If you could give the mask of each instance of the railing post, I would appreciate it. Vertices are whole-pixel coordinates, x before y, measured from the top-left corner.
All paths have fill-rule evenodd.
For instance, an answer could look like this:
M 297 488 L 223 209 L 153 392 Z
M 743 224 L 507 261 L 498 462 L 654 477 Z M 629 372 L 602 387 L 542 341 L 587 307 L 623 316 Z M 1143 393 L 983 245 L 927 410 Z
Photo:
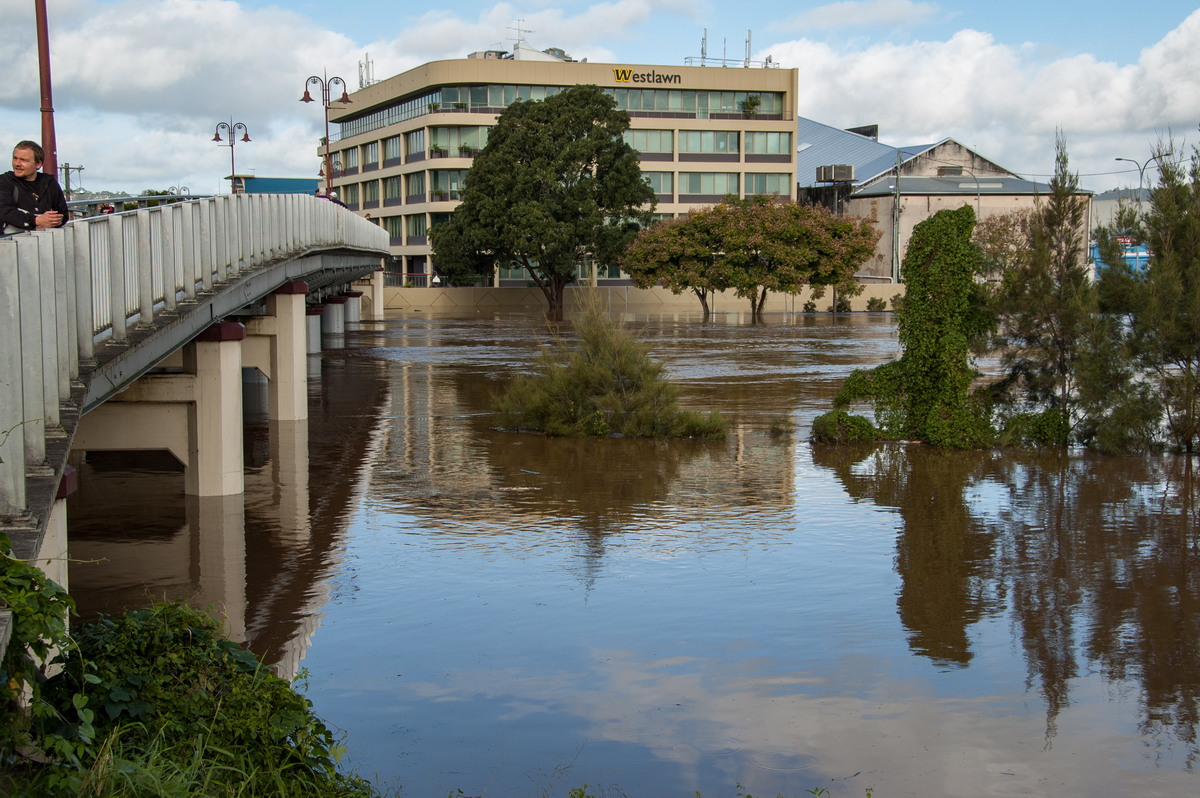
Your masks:
M 208 241 L 215 243 L 215 250 L 207 251 L 208 261 L 201 275 L 201 280 L 204 290 L 212 291 L 214 283 L 214 274 L 219 273 L 222 268 L 221 264 L 226 262 L 228 249 L 227 245 L 228 227 L 224 212 L 225 202 L 223 198 L 212 198 L 205 215 L 208 228 L 209 237 L 207 242 L 202 228 L 201 247 L 209 246 Z
M 91 361 L 94 357 L 94 345 L 95 325 L 93 313 L 93 268 L 91 256 L 91 234 L 95 227 L 94 223 L 78 221 L 72 224 L 69 229 L 74 239 L 72 278 L 75 296 L 76 330 L 76 344 L 80 361 Z
M 57 332 L 59 359 L 59 393 L 61 397 L 69 397 L 71 389 L 71 381 L 78 376 L 78 353 L 76 343 L 78 337 L 75 287 L 73 279 L 74 259 L 74 235 L 71 229 L 54 230 L 55 245 L 54 253 L 55 296 L 58 307 L 57 318 Z
M 21 308 L 18 271 L 18 245 L 13 238 L 0 239 L 0 334 L 5 345 L 0 347 L 0 516 L 22 516 L 26 508 L 26 499 L 22 423 L 23 371 L 22 367 Z
M 113 342 L 127 342 L 126 307 L 125 297 L 126 293 L 125 260 L 123 222 L 120 216 L 115 214 L 107 217 L 106 222 L 109 283 L 109 322 L 111 326 Z
M 60 374 L 63 364 L 59 340 L 67 332 L 60 329 L 59 320 L 61 311 L 58 291 L 55 251 L 59 244 L 57 230 L 34 233 L 39 243 L 38 250 L 36 299 L 40 324 L 42 388 L 40 394 L 41 406 L 38 411 L 43 418 L 48 429 L 60 429 Z M 43 451 L 42 460 L 46 459 Z
M 20 339 L 22 382 L 22 395 L 18 405 L 21 409 L 20 430 L 24 439 L 24 458 L 27 469 L 43 467 L 45 460 L 44 370 L 43 351 L 43 314 L 48 310 L 42 307 L 40 237 L 36 235 L 22 235 L 16 238 L 17 252 L 18 298 L 22 303 Z
M 203 235 L 205 228 L 203 221 L 204 200 L 198 204 L 187 203 L 181 210 L 180 227 L 180 245 L 182 256 L 182 284 L 185 301 L 194 301 L 197 295 L 198 271 L 202 269 L 203 255 L 203 248 L 207 246 L 207 241 L 201 236 L 202 247 L 197 244 L 195 228 L 198 222 Z
M 163 283 L 164 311 L 172 313 L 176 311 L 178 290 L 181 282 L 180 259 L 176 251 L 175 218 L 182 206 L 173 203 L 165 206 L 160 215 L 160 259 Z
M 153 324 L 154 288 L 151 240 L 151 210 L 141 209 L 134 213 L 137 237 L 136 258 L 139 319 L 139 326 L 149 326 Z

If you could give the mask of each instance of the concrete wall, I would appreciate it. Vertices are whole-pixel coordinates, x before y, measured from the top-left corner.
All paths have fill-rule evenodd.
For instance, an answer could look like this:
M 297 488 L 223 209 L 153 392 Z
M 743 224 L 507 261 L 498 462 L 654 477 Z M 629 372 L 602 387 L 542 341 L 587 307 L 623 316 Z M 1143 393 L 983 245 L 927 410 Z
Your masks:
M 546 302 L 541 291 L 535 288 L 414 288 L 385 287 L 384 292 L 386 310 L 392 314 L 398 311 L 421 312 L 451 312 L 471 309 L 516 312 L 545 310 Z M 569 287 L 565 296 L 568 307 L 585 291 L 601 291 L 612 309 L 634 313 L 681 312 L 700 312 L 700 301 L 691 293 L 676 295 L 665 289 L 640 289 L 628 286 L 592 288 Z M 851 310 L 865 311 L 869 299 L 874 296 L 883 299 L 891 310 L 891 297 L 904 292 L 904 286 L 886 283 L 864 285 L 862 294 L 851 298 Z M 802 312 L 804 304 L 810 297 L 808 290 L 797 296 L 774 294 L 767 296 L 765 313 Z M 710 308 L 715 312 L 750 311 L 750 302 L 727 292 L 710 299 Z M 832 293 L 826 290 L 825 296 L 815 301 L 819 312 L 827 311 L 832 302 Z

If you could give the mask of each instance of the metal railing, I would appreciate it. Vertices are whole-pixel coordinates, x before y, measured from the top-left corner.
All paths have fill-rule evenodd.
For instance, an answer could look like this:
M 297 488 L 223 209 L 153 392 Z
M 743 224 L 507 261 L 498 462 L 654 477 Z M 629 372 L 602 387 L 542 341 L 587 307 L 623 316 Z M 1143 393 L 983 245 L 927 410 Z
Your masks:
M 14 523 L 30 516 L 26 477 L 41 474 L 53 477 L 60 465 L 47 461 L 47 441 L 64 438 L 63 413 L 78 412 L 69 403 L 73 386 L 102 343 L 128 343 L 132 330 L 154 326 L 157 316 L 174 313 L 180 304 L 272 263 L 297 259 L 313 253 L 346 252 L 388 255 L 389 239 L 385 230 L 329 202 L 306 195 L 234 194 L 73 221 L 63 228 L 0 238 L 0 522 Z

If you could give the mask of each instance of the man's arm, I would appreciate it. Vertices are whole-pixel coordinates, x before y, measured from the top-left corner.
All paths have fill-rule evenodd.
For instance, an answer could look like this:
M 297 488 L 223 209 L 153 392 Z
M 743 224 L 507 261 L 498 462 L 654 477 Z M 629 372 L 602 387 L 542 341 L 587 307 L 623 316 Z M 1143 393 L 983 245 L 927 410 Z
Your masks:
M 57 181 L 52 178 L 50 182 L 50 210 L 61 214 L 61 220 L 56 226 L 61 227 L 66 225 L 69 219 L 69 210 L 66 199 L 61 187 Z

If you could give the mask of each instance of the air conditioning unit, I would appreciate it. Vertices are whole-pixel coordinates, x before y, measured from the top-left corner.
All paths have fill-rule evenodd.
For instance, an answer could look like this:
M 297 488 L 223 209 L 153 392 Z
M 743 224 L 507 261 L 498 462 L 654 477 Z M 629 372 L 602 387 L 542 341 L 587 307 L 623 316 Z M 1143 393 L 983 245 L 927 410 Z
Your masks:
M 818 166 L 816 170 L 816 182 L 823 183 L 854 182 L 855 178 L 854 166 L 847 164 L 841 164 L 839 165 L 832 165 Z

